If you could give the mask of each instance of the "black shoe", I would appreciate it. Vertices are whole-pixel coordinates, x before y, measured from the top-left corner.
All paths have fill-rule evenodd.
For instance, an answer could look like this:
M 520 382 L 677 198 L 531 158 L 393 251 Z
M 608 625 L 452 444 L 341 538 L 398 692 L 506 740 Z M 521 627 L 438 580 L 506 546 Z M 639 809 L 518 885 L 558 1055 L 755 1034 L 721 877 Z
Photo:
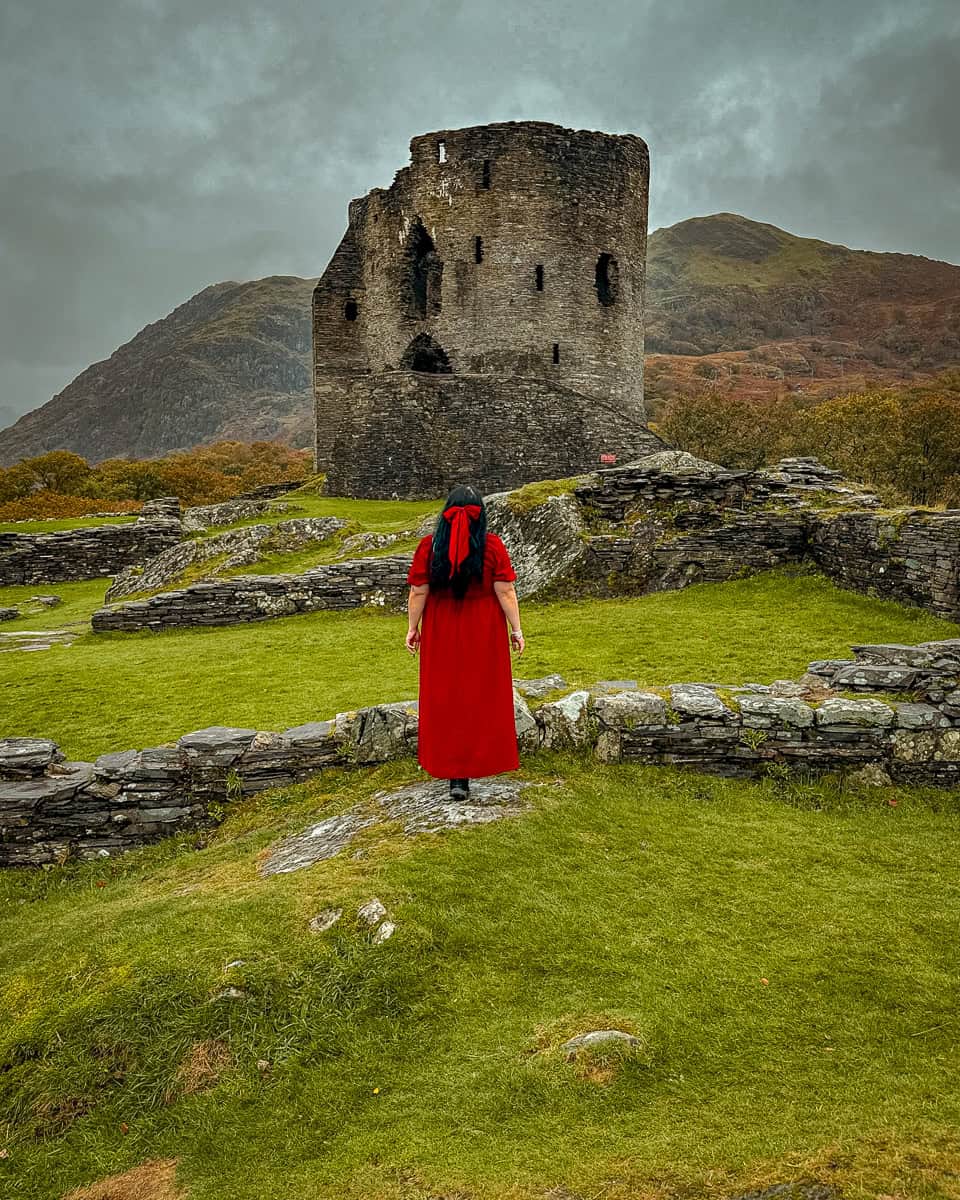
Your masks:
M 465 778 L 455 778 L 450 780 L 450 795 L 452 799 L 463 800 L 467 798 L 469 790 L 469 780 Z

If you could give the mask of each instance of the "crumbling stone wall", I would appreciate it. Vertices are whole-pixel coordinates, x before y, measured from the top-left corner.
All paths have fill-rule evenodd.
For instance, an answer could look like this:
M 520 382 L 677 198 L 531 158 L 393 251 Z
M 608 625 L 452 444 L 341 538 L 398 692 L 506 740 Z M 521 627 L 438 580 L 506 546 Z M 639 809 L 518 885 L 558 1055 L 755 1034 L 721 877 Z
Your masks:
M 960 512 L 944 513 L 905 509 L 895 513 L 846 513 L 820 516 L 813 524 L 810 540 L 810 552 L 813 559 L 829 577 L 842 586 L 917 605 L 937 614 L 957 619 L 960 614 Z
M 876 497 L 842 480 L 814 460 L 787 460 L 765 471 L 730 471 L 710 464 L 680 465 L 675 451 L 617 467 L 485 496 L 489 527 L 503 538 L 517 572 L 517 596 L 540 598 L 636 595 L 681 588 L 697 582 L 718 582 L 812 558 L 839 585 L 915 603 L 941 615 L 960 618 L 960 517 L 947 513 L 883 512 Z M 408 555 L 337 562 L 299 575 L 233 577 L 204 582 L 144 600 L 102 609 L 93 616 L 94 629 L 157 629 L 186 624 L 226 624 L 330 607 L 342 608 L 372 603 L 400 613 L 406 608 Z
M 141 563 L 178 543 L 182 537 L 179 500 L 175 497 L 167 497 L 145 503 L 136 521 L 117 525 L 108 524 L 44 534 L 0 533 L 0 585 L 31 584 L 84 580 L 114 575 L 128 565 Z
M 242 575 L 213 579 L 143 599 L 108 605 L 94 612 L 91 623 L 95 632 L 169 628 L 184 626 L 219 626 L 267 619 L 304 612 L 372 605 L 398 607 L 400 595 L 407 595 L 406 577 L 412 556 L 383 556 L 325 564 L 298 575 Z
M 378 188 L 350 203 L 348 230 L 314 292 L 313 324 L 317 438 L 316 462 L 334 492 L 361 496 L 418 495 L 445 490 L 466 469 L 482 491 L 572 472 L 598 462 L 601 453 L 632 456 L 645 436 L 648 448 L 655 441 L 643 424 L 643 325 L 649 157 L 640 137 L 573 130 L 541 122 L 509 122 L 427 134 L 411 140 L 411 164 L 398 171 L 390 189 Z M 562 435 L 548 464 L 540 465 L 540 407 L 549 393 L 571 421 L 585 423 L 582 440 Z M 464 462 L 448 439 L 435 436 L 438 415 L 442 429 L 485 444 L 485 455 Z M 406 412 L 377 453 L 357 453 L 373 425 L 392 424 L 394 408 Z M 430 386 L 430 378 L 457 382 L 459 387 Z M 606 424 L 591 419 L 599 402 Z M 488 404 L 496 410 L 495 419 L 483 421 Z
M 820 772 L 871 769 L 873 782 L 926 783 L 949 787 L 960 785 L 960 638 L 911 646 L 856 646 L 853 659 L 813 663 L 802 680 L 726 688 L 701 682 L 646 691 L 630 680 L 606 681 L 556 697 L 566 686 L 559 676 L 514 684 L 515 727 L 521 752 L 581 747 L 602 762 L 632 761 L 684 767 L 728 776 L 756 777 L 773 766 Z M 218 726 L 184 735 L 174 745 L 104 754 L 93 763 L 68 762 L 53 740 L 15 737 L 0 741 L 0 866 L 24 866 L 113 854 L 174 832 L 216 823 L 226 802 L 272 787 L 288 786 L 330 767 L 372 764 L 417 755 L 418 702 L 406 700 L 341 713 L 279 733 Z M 907 683 L 915 697 L 909 702 L 840 695 L 837 689 L 900 693 Z M 546 700 L 532 710 L 523 696 Z

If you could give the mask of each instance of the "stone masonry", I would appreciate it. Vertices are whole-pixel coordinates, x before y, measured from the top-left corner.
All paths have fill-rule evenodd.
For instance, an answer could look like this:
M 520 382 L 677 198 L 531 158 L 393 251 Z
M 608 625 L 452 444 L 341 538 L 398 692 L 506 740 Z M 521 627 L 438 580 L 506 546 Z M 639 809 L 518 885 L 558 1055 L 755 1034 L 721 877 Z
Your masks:
M 906 509 L 893 513 L 882 510 L 876 497 L 842 480 L 814 460 L 786 460 L 765 471 L 732 471 L 667 451 L 618 467 L 484 497 L 490 528 L 503 538 L 517 572 L 517 596 L 539 598 L 637 595 L 732 579 L 752 572 L 811 560 L 844 587 L 892 596 L 949 617 L 960 618 L 960 515 Z M 400 613 L 406 606 L 409 554 L 351 559 L 317 567 L 303 574 L 228 577 L 196 584 L 146 599 L 102 608 L 93 617 L 94 630 L 159 629 L 192 624 L 227 624 L 313 610 L 371 604 Z
M 644 690 L 631 680 L 605 681 L 571 692 L 559 676 L 514 683 L 515 728 L 521 753 L 580 748 L 600 761 L 671 765 L 729 776 L 755 777 L 772 768 L 853 772 L 869 766 L 874 782 L 924 783 L 947 787 L 960 785 L 960 639 L 920 644 L 854 646 L 854 659 L 813 663 L 801 681 L 726 687 L 698 682 Z M 114 854 L 175 832 L 216 824 L 226 803 L 269 788 L 288 786 L 330 767 L 363 766 L 417 754 L 418 702 L 407 700 L 342 713 L 279 732 L 217 726 L 184 735 L 173 745 L 104 754 L 93 763 L 69 762 L 53 740 L 15 737 L 0 741 L 0 866 L 23 866 Z M 884 691 L 900 694 L 907 688 L 911 699 L 877 699 Z M 839 689 L 873 693 L 858 699 L 842 694 Z M 531 709 L 524 697 L 544 702 Z
M 138 518 L 132 522 L 85 527 L 45 534 L 0 533 L 0 585 L 32 584 L 93 579 L 117 574 L 125 567 L 143 562 L 180 542 L 183 535 L 180 519 L 180 503 L 175 496 L 145 502 Z
M 483 492 L 587 469 L 607 454 L 627 459 L 662 445 L 646 428 L 643 400 L 643 327 L 649 157 L 641 137 L 568 129 L 542 122 L 509 122 L 426 134 L 410 141 L 411 159 L 388 189 L 378 188 L 350 203 L 347 231 L 314 292 L 313 323 L 317 470 L 326 472 L 329 491 L 343 495 L 431 497 L 469 476 Z

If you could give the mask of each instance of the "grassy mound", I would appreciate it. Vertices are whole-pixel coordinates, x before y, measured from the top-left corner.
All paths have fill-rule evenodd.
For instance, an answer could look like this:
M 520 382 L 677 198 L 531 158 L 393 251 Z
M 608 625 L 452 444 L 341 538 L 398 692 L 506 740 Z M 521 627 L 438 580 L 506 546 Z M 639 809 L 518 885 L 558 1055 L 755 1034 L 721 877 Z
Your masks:
M 493 825 L 408 840 L 380 829 L 359 858 L 347 854 L 294 874 L 258 878 L 257 857 L 277 838 L 418 774 L 411 762 L 358 772 L 331 771 L 309 784 L 263 795 L 243 805 L 213 834 L 180 837 L 116 860 L 0 878 L 0 1193 L 45 1200 L 150 1163 L 178 1162 L 175 1194 L 206 1200 L 417 1200 L 603 1196 L 609 1199 L 722 1196 L 805 1174 L 832 1182 L 846 1197 L 956 1197 L 960 1097 L 954 1084 L 960 950 L 960 904 L 954 868 L 960 846 L 960 804 L 945 792 L 896 788 L 855 795 L 833 783 L 739 783 L 627 764 L 601 767 L 578 755 L 536 755 L 525 760 L 521 776 L 542 781 L 529 814 Z M 638 1050 L 571 1064 L 558 1048 L 573 1033 L 617 1027 L 637 1035 Z M 398 931 L 377 946 L 356 910 L 373 895 L 383 900 Z M 325 934 L 309 933 L 309 918 L 328 906 L 343 908 L 343 918 Z

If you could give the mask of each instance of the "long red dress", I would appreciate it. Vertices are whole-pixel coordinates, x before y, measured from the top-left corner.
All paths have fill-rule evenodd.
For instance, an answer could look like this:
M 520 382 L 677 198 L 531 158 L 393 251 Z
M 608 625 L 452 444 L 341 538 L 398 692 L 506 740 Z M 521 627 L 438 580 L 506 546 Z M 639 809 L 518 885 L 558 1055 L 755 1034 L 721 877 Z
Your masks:
M 430 774 L 439 778 L 480 778 L 520 768 L 514 714 L 512 668 L 505 616 L 493 587 L 494 580 L 513 581 L 517 576 L 500 536 L 486 532 L 482 581 L 472 578 L 462 599 L 457 600 L 448 588 L 430 590 L 422 613 L 419 680 L 418 762 Z M 428 535 L 420 540 L 407 576 L 408 585 L 428 584 L 432 537 Z

